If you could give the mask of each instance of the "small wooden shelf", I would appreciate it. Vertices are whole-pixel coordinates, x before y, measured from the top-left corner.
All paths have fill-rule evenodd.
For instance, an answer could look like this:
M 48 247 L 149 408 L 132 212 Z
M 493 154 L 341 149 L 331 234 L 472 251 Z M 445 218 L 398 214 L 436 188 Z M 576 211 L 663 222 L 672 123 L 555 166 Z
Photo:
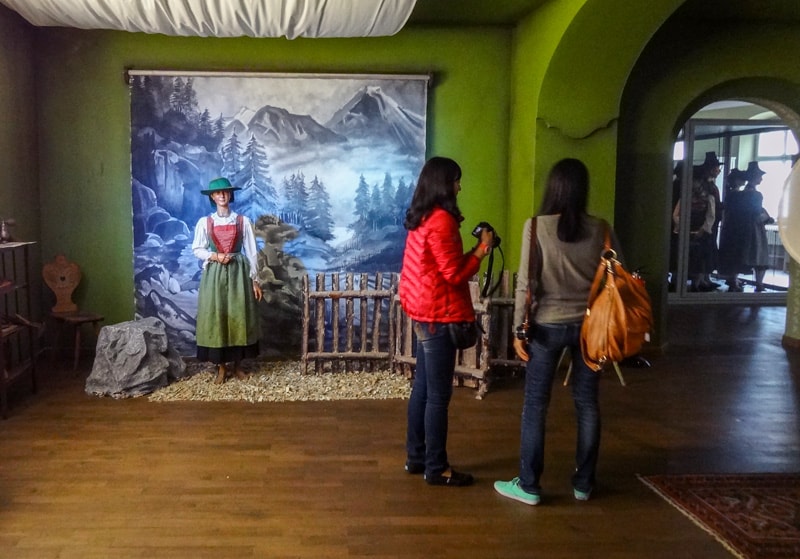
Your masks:
M 36 366 L 36 347 L 39 331 L 35 324 L 30 323 L 31 309 L 29 249 L 33 242 L 0 243 L 0 409 L 3 419 L 8 418 L 8 404 L 7 397 L 8 389 L 13 383 L 30 373 L 32 392 L 37 391 Z

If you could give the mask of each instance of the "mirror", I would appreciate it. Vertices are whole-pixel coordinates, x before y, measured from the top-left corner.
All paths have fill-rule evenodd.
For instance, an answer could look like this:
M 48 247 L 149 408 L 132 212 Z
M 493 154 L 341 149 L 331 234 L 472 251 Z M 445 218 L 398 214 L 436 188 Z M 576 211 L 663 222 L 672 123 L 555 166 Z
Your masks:
M 675 145 L 671 219 L 672 227 L 669 275 L 671 301 L 768 302 L 778 304 L 787 297 L 789 257 L 783 245 L 781 229 L 792 232 L 788 219 L 782 218 L 790 208 L 778 207 L 791 169 L 791 162 L 799 148 L 791 130 L 777 118 L 700 118 L 696 115 L 685 124 Z M 795 197 L 785 196 L 787 205 L 800 203 Z M 749 108 L 764 109 L 747 103 Z M 800 245 L 800 233 L 794 233 Z M 800 184 L 800 175 L 793 182 Z

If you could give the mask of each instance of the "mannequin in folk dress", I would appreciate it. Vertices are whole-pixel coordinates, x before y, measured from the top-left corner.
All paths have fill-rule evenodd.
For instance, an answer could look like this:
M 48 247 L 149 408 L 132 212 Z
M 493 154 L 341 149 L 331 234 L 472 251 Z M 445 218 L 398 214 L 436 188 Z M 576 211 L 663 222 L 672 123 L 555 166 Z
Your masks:
M 197 331 L 197 356 L 199 361 L 210 361 L 218 366 L 215 383 L 223 384 L 228 374 L 227 363 L 233 362 L 233 376 L 241 380 L 246 378 L 240 367 L 242 359 L 258 357 L 259 328 L 258 303 L 262 298 L 262 291 L 257 278 L 257 250 L 252 222 L 248 218 L 233 211 L 230 206 L 234 199 L 235 188 L 226 177 L 211 180 L 208 189 L 200 191 L 208 196 L 216 211 L 197 222 L 192 248 L 194 255 L 204 263 L 198 296 Z

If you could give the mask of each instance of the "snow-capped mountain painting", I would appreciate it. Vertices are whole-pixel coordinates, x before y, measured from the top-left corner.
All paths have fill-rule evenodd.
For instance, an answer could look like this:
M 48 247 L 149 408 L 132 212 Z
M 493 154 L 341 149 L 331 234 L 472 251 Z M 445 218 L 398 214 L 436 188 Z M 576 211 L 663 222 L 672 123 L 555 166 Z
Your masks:
M 131 72 L 131 155 L 135 290 L 137 317 L 157 316 L 166 323 L 171 342 L 183 355 L 192 355 L 200 265 L 190 248 L 196 222 L 213 210 L 208 198 L 200 193 L 214 177 L 226 176 L 238 187 L 232 209 L 253 219 L 259 244 L 259 279 L 264 292 L 261 350 L 268 355 L 298 354 L 300 345 L 303 275 L 333 272 L 398 272 L 406 234 L 402 222 L 425 157 L 428 76 L 187 75 Z

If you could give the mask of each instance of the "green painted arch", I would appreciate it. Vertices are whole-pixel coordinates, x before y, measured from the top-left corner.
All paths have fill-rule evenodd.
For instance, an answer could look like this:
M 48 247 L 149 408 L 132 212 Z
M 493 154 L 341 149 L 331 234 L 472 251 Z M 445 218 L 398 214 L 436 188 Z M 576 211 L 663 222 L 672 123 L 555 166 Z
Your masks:
M 692 114 L 711 102 L 729 99 L 747 100 L 775 110 L 797 134 L 800 129 L 800 67 L 796 64 L 800 51 L 800 37 L 795 26 L 742 25 L 736 28 L 712 33 L 692 30 L 682 36 L 698 37 L 693 45 L 679 44 L 661 36 L 643 54 L 632 72 L 623 92 L 619 125 L 616 181 L 615 226 L 626 252 L 626 258 L 649 270 L 653 278 L 666 277 L 668 262 L 672 168 L 672 146 L 678 131 Z M 655 308 L 666 308 L 666 282 L 656 282 L 651 291 Z M 655 328 L 663 332 L 666 326 L 662 313 Z M 737 36 L 735 43 L 730 41 L 731 36 Z
M 672 35 L 665 24 L 683 2 L 678 0 L 651 1 L 640 9 L 623 0 L 586 0 L 561 34 L 542 75 L 538 96 L 534 150 L 534 179 L 540 182 L 553 162 L 569 153 L 585 159 L 592 175 L 593 186 L 590 207 L 593 212 L 613 219 L 629 262 L 647 269 L 653 279 L 650 289 L 658 317 L 656 337 L 665 330 L 666 284 L 657 278 L 666 276 L 669 241 L 669 217 L 672 144 L 677 130 L 694 111 L 713 100 L 750 99 L 777 110 L 794 129 L 800 109 L 800 36 L 796 25 L 741 24 L 712 29 L 701 26 Z
M 567 137 L 574 139 L 587 138 L 596 131 L 606 128 L 618 117 L 621 97 L 629 74 L 645 45 L 669 16 L 682 4 L 684 0 L 650 0 L 634 7 L 629 0 L 584 0 L 562 34 L 558 45 L 550 59 L 542 84 L 538 108 L 538 119 L 549 128 L 556 128 Z
M 678 38 L 671 42 L 661 37 L 652 48 L 648 47 L 638 61 L 622 91 L 620 126 L 620 147 L 629 151 L 652 150 L 654 144 L 674 139 L 675 133 L 691 115 L 703 106 L 712 102 L 727 99 L 742 99 L 761 100 L 760 104 L 772 102 L 800 113 L 800 69 L 796 62 L 800 52 L 800 36 L 794 26 L 773 27 L 751 25 L 710 33 L 690 32 L 686 35 L 698 37 L 693 48 L 685 48 L 681 51 L 675 48 Z M 731 34 L 737 36 L 737 42 L 730 41 Z M 658 73 L 649 69 L 658 67 Z
M 512 68 L 514 78 L 510 134 L 508 206 L 508 224 L 517 227 L 534 212 L 548 171 L 557 160 L 568 155 L 582 158 L 589 168 L 592 178 L 591 211 L 613 220 L 614 186 L 614 167 L 617 139 L 617 123 L 621 96 L 629 73 L 647 41 L 680 4 L 683 0 L 651 0 L 641 7 L 631 5 L 630 0 L 560 0 L 547 3 L 521 23 L 515 31 Z
M 774 112 L 797 136 L 800 131 L 800 84 L 781 78 L 756 76 L 732 79 L 715 85 L 690 102 L 674 123 L 672 137 L 676 136 L 689 118 L 704 107 L 712 103 L 731 100 L 747 102 L 762 106 Z
M 550 59 L 541 84 L 536 120 L 535 163 L 535 180 L 541 185 L 551 165 L 565 156 L 574 156 L 583 160 L 589 169 L 592 183 L 589 203 L 591 212 L 614 221 L 617 177 L 616 166 L 619 121 L 622 96 L 630 74 L 646 45 L 669 17 L 682 4 L 684 0 L 654 0 L 643 3 L 632 3 L 628 0 L 585 0 L 565 29 Z
M 617 195 L 620 199 L 615 212 L 618 217 L 627 216 L 616 225 L 622 239 L 633 239 L 641 235 L 643 223 L 660 224 L 664 237 L 651 232 L 645 237 L 663 244 L 668 239 L 670 191 L 672 166 L 672 147 L 680 130 L 690 117 L 705 106 L 718 101 L 737 100 L 752 102 L 776 112 L 793 131 L 800 138 L 800 82 L 780 77 L 753 76 L 729 79 L 719 83 L 707 83 L 705 89 L 684 87 L 686 83 L 678 80 L 674 88 L 665 91 L 638 107 L 625 107 L 620 126 L 617 166 Z M 653 245 L 649 242 L 642 245 L 631 243 L 629 253 L 639 261 L 647 260 L 648 268 L 667 269 L 659 262 L 666 259 L 662 253 L 651 259 Z

